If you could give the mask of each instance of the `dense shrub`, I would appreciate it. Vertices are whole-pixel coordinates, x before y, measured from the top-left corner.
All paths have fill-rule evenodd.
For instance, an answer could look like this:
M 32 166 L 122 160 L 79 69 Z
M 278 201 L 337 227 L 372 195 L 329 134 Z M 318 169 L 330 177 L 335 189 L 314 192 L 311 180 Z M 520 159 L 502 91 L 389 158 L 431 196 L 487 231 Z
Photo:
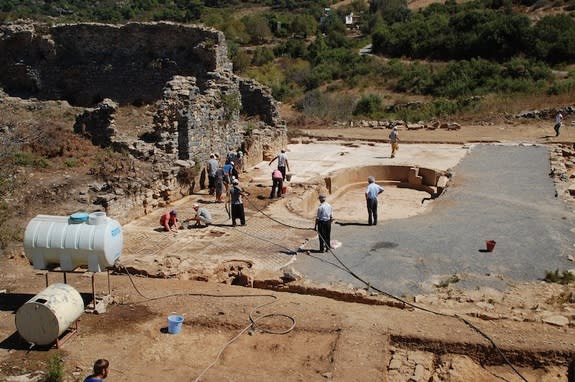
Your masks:
M 252 65 L 259 66 L 266 64 L 272 61 L 275 57 L 272 49 L 271 49 L 267 47 L 258 47 L 254 52 L 252 60 Z
M 399 77 L 394 90 L 404 92 L 442 97 L 454 98 L 485 94 L 493 92 L 499 93 L 528 92 L 536 93 L 545 88 L 543 83 L 551 78 L 551 70 L 541 63 L 519 59 L 515 59 L 503 64 L 493 62 L 481 59 L 474 59 L 450 62 L 446 67 L 433 69 L 433 66 L 416 63 L 412 65 L 403 65 L 397 62 L 390 62 L 387 73 Z
M 560 15 L 543 17 L 533 28 L 534 42 L 530 53 L 534 56 L 550 63 L 573 62 L 575 59 L 575 21 L 572 16 L 562 14 Z
M 458 5 L 451 3 L 433 5 L 399 22 L 385 22 L 383 18 L 373 18 L 371 23 L 373 52 L 393 57 L 427 58 L 446 60 L 469 60 L 473 58 L 481 58 L 503 62 L 515 57 L 523 56 L 543 60 L 550 64 L 575 61 L 575 20 L 571 15 L 563 14 L 544 17 L 534 25 L 527 16 L 512 11 L 506 2 L 474 2 Z
M 372 94 L 363 95 L 356 105 L 353 111 L 353 115 L 360 115 L 364 116 L 373 117 L 382 110 L 382 100 L 380 96 Z

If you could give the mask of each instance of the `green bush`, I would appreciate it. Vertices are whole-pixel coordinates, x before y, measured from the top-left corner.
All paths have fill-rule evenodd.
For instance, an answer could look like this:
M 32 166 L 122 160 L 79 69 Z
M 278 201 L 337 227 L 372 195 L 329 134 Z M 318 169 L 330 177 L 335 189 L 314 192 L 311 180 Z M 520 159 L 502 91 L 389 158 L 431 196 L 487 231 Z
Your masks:
M 64 379 L 64 362 L 62 356 L 57 354 L 49 358 L 48 363 L 48 370 L 44 380 L 46 382 L 62 382 Z
M 78 164 L 78 159 L 74 158 L 69 158 L 63 161 L 65 166 L 70 168 L 72 167 L 76 167 Z
M 21 166 L 33 167 L 42 168 L 46 168 L 50 165 L 49 161 L 45 158 L 39 157 L 33 153 L 25 151 L 19 151 L 12 154 L 16 165 Z
M 564 81 L 557 81 L 553 82 L 551 86 L 548 88 L 547 93 L 549 95 L 555 95 L 566 94 L 575 92 L 575 79 L 570 78 Z
M 271 49 L 267 47 L 258 47 L 254 52 L 252 59 L 252 65 L 259 66 L 272 62 L 275 57 L 272 49 Z
M 568 271 L 564 271 L 560 275 L 558 269 L 554 270 L 556 271 L 547 271 L 545 272 L 545 276 L 543 280 L 548 283 L 558 283 L 564 285 L 570 284 L 571 283 L 575 281 L 575 274 L 572 273 Z
M 354 116 L 360 116 L 374 117 L 378 113 L 382 112 L 382 100 L 380 96 L 372 94 L 363 95 L 358 102 L 355 107 L 353 111 Z

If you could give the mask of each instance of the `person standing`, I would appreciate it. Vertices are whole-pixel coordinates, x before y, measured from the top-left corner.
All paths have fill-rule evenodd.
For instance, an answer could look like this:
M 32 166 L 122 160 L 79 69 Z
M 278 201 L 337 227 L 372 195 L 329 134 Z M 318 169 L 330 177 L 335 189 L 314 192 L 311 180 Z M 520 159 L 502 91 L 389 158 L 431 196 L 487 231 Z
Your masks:
M 224 176 L 223 178 L 226 191 L 226 194 L 229 190 L 229 185 L 231 184 L 232 180 L 233 173 L 234 163 L 233 161 L 226 161 L 226 162 L 223 167 L 223 172 Z
M 99 359 L 94 363 L 93 370 L 93 374 L 85 378 L 83 382 L 96 382 L 104 380 L 108 375 L 109 361 L 105 359 Z
M 172 210 L 170 211 L 165 213 L 161 216 L 160 221 L 160 225 L 163 227 L 165 232 L 171 231 L 177 233 L 178 231 L 178 223 L 177 214 L 176 210 Z
M 236 160 L 237 162 L 235 168 L 237 169 L 238 173 L 242 173 L 245 172 L 244 169 L 244 154 L 240 147 L 237 151 L 236 156 Z
M 332 208 L 326 201 L 326 196 L 322 194 L 319 197 L 320 205 L 317 211 L 315 223 L 315 229 L 318 233 L 319 242 L 320 246 L 320 252 L 327 252 L 331 247 L 331 224 L 333 220 L 333 212 Z
M 285 149 L 282 149 L 280 153 L 270 161 L 268 165 L 271 166 L 271 165 L 277 158 L 278 162 L 278 169 L 282 174 L 282 180 L 285 181 L 286 175 L 286 166 L 288 171 L 291 171 L 289 164 L 288 158 L 286 152 L 285 154 Z
M 556 135 L 556 137 L 560 135 L 560 129 L 562 125 L 563 116 L 561 112 L 558 112 L 555 118 L 555 123 L 554 128 Z
M 224 172 L 222 167 L 218 168 L 215 174 L 215 190 L 216 202 L 223 202 L 222 198 L 224 190 Z
M 210 158 L 206 163 L 206 172 L 208 176 L 208 181 L 209 195 L 214 195 L 215 189 L 215 175 L 218 168 L 218 161 L 215 157 L 215 154 L 210 154 Z
M 399 146 L 398 142 L 400 141 L 398 134 L 398 130 L 397 127 L 393 127 L 393 128 L 389 135 L 389 139 L 391 144 L 391 158 L 394 158 Z
M 378 203 L 377 196 L 385 190 L 382 187 L 375 183 L 375 178 L 372 176 L 368 176 L 368 185 L 365 192 L 365 196 L 367 205 L 368 215 L 368 225 L 377 225 L 377 215 Z
M 270 197 L 270 199 L 274 198 L 274 195 L 279 198 L 282 194 L 283 186 L 283 176 L 280 170 L 279 169 L 275 169 L 272 173 L 272 183 L 273 181 Z
M 242 196 L 249 196 L 249 193 L 243 190 L 239 185 L 239 181 L 235 178 L 232 182 L 232 187 L 230 191 L 231 206 L 231 210 L 232 226 L 236 227 L 236 219 L 239 219 L 242 226 L 246 224 L 244 207 L 242 199 Z

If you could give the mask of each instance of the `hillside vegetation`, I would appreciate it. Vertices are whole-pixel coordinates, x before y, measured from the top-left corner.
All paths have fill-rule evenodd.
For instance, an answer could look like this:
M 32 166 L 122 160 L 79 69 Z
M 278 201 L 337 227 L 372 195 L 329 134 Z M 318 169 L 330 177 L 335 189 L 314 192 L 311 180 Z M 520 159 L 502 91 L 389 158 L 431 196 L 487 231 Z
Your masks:
M 92 21 L 111 23 L 167 20 L 189 23 L 201 23 L 223 30 L 229 43 L 229 52 L 236 72 L 268 85 L 278 100 L 293 105 L 301 117 L 322 120 L 364 118 L 398 118 L 409 121 L 452 116 L 479 115 L 499 104 L 508 109 L 495 111 L 510 112 L 541 105 L 541 100 L 561 104 L 573 98 L 575 79 L 571 65 L 575 60 L 575 21 L 572 14 L 573 4 L 561 3 L 554 7 L 545 2 L 530 0 L 503 1 L 475 0 L 459 4 L 452 0 L 412 11 L 404 0 L 352 0 L 333 5 L 330 1 L 278 0 L 229 1 L 207 0 L 180 0 L 82 1 L 76 0 L 26 1 L 6 0 L 1 7 L 0 19 L 6 21 L 24 18 L 54 22 Z M 359 55 L 359 49 L 371 43 L 374 55 Z M 352 24 L 345 25 L 345 16 L 353 13 Z

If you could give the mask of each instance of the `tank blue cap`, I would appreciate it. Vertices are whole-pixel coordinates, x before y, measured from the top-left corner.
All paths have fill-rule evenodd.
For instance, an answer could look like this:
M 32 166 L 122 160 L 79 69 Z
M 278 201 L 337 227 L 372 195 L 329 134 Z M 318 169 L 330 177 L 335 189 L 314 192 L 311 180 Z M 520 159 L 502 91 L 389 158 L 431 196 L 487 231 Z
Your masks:
M 87 222 L 89 218 L 89 214 L 84 212 L 79 212 L 72 214 L 69 218 L 69 222 L 73 224 L 76 223 L 80 223 Z

